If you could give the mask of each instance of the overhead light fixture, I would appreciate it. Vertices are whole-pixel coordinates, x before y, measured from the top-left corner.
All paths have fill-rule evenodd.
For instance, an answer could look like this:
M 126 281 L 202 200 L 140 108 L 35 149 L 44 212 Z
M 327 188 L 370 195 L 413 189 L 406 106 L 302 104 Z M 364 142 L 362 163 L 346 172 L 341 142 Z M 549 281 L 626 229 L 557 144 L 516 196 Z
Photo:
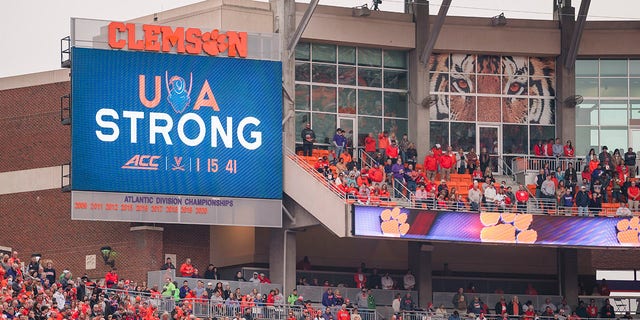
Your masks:
M 507 24 L 507 20 L 503 12 L 499 15 L 495 16 L 491 18 L 491 25 L 494 26 L 504 26 Z
M 352 8 L 352 16 L 355 17 L 363 17 L 370 16 L 371 12 L 371 10 L 369 9 L 367 4 L 363 4 L 365 5 L 357 6 Z

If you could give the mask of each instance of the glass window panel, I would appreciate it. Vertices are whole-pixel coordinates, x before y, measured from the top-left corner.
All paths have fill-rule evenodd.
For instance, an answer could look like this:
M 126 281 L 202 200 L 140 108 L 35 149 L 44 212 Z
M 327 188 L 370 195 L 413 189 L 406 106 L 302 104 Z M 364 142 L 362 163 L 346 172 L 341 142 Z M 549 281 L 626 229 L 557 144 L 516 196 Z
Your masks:
M 382 53 L 380 49 L 366 48 L 358 48 L 358 65 L 367 66 L 381 66 L 382 57 Z
M 472 54 L 451 54 L 450 59 L 450 65 L 451 63 L 450 71 L 453 73 L 476 73 L 476 56 Z
M 359 85 L 371 87 L 381 87 L 381 82 L 382 74 L 381 69 L 367 68 L 358 68 Z
M 407 77 L 407 71 L 394 71 L 385 69 L 384 74 L 384 88 L 401 89 L 407 89 L 408 84 Z
M 295 126 L 297 130 L 296 138 L 296 142 L 302 143 L 302 139 L 300 133 L 305 126 L 305 124 L 311 121 L 310 114 L 309 112 L 296 112 L 295 115 Z
M 471 148 L 475 148 L 476 140 L 476 127 L 474 123 L 452 122 L 451 125 L 451 144 L 454 150 L 461 148 L 467 153 Z
M 396 117 L 407 118 L 407 93 L 393 92 L 384 92 L 384 117 Z
M 331 62 L 336 63 L 336 46 L 327 44 L 318 44 L 314 43 L 312 46 L 312 60 L 315 62 Z
M 384 68 L 390 68 L 407 69 L 407 60 L 405 51 L 390 50 L 386 50 L 383 52 L 384 62 Z
M 338 88 L 338 113 L 355 114 L 356 112 L 356 90 L 349 88 Z
M 335 84 L 336 82 L 336 65 L 316 64 L 312 64 L 312 82 L 326 83 Z
M 532 97 L 529 101 L 529 123 L 534 124 L 548 125 L 555 124 L 555 99 L 552 97 Z
M 501 70 L 500 69 L 500 57 L 498 56 L 482 55 L 478 55 L 476 64 L 477 68 L 477 73 L 484 74 L 500 74 Z
M 449 61 L 450 56 L 449 54 L 439 53 L 435 53 L 430 56 L 428 66 L 429 64 L 429 70 L 433 72 L 445 73 L 449 71 Z
M 600 127 L 600 146 L 607 146 L 609 150 L 613 150 L 623 148 L 625 151 L 628 147 L 628 127 Z
M 630 119 L 640 119 L 640 100 L 631 100 L 630 102 L 631 108 L 630 115 Z
M 346 64 L 355 65 L 356 59 L 356 49 L 355 47 L 345 46 L 338 46 L 338 62 L 341 64 Z
M 484 122 L 501 122 L 501 98 L 495 97 L 479 96 L 477 99 L 477 121 Z M 453 107 L 452 112 L 453 114 Z M 452 98 L 453 101 L 453 95 Z
M 312 86 L 312 111 L 336 112 L 336 87 L 316 86 Z
M 575 69 L 576 67 L 576 76 L 580 77 L 584 76 L 589 77 L 597 77 L 598 75 L 598 60 L 578 60 L 577 59 Z
M 628 119 L 627 110 L 628 106 L 626 101 L 600 101 L 600 125 L 628 125 Z
M 384 130 L 390 133 L 390 137 L 392 133 L 394 133 L 397 140 L 401 139 L 403 134 L 408 134 L 408 120 L 392 119 L 385 118 L 384 121 Z
M 434 94 L 429 96 L 429 100 L 428 101 L 430 110 L 430 119 L 435 120 L 449 120 L 449 95 L 445 94 Z M 475 109 L 475 97 L 473 97 L 474 105 L 474 111 Z M 475 120 L 475 112 L 474 114 L 474 122 Z
M 630 97 L 640 97 L 640 78 L 630 78 L 629 80 L 630 82 L 630 86 L 629 84 L 630 90 Z
M 358 137 L 359 145 L 364 145 L 364 139 L 369 133 L 373 133 L 374 138 L 377 138 L 378 133 L 382 131 L 382 118 L 375 117 L 359 116 L 358 119 Z
M 382 91 L 364 90 L 358 90 L 358 113 L 362 115 L 367 115 L 382 116 Z
M 627 59 L 623 60 L 600 60 L 600 76 L 618 76 L 627 77 Z
M 536 126 L 532 125 L 530 128 L 530 133 L 529 137 L 530 137 L 529 143 L 530 149 L 530 153 L 533 154 L 533 146 L 540 140 L 547 141 L 555 138 L 555 127 L 551 126 Z
M 355 86 L 356 84 L 357 77 L 356 72 L 356 68 L 354 67 L 339 66 L 338 69 L 338 83 L 344 85 L 351 85 Z
M 501 85 L 501 76 L 485 75 L 479 75 L 477 78 L 477 93 L 497 94 L 501 94 L 502 90 Z
M 310 76 L 310 67 L 309 63 L 305 62 L 296 62 L 295 65 L 295 79 L 296 81 L 300 81 L 309 82 L 311 77 Z
M 582 126 L 578 126 L 576 129 L 576 139 L 575 143 L 576 149 L 576 154 L 584 156 L 588 154 L 590 149 L 599 150 L 598 145 L 599 147 L 598 132 L 598 127 Z
M 430 141 L 429 148 L 437 144 L 445 145 L 449 145 L 449 132 L 448 128 L 449 122 L 442 122 L 430 121 Z
M 585 97 L 598 97 L 598 78 L 577 78 L 575 86 L 576 86 L 576 93 Z
M 312 128 L 316 134 L 316 138 L 319 143 L 329 144 L 335 133 L 337 127 L 336 122 L 336 114 L 316 113 L 312 113 Z
M 297 84 L 295 86 L 295 109 L 298 110 L 310 110 L 310 86 L 307 85 Z
M 443 73 L 431 73 L 430 76 L 430 93 L 439 92 L 449 92 L 449 74 Z M 474 82 L 474 86 L 475 88 L 475 84 Z
M 298 60 L 303 60 L 308 61 L 310 58 L 310 44 L 308 43 L 298 43 L 295 50 L 295 59 Z
M 630 76 L 640 76 L 640 60 L 629 60 L 629 72 Z
M 450 85 L 450 91 L 453 93 L 468 94 L 472 94 L 476 93 L 476 74 L 462 74 L 454 72 L 449 75 Z M 446 81 L 446 78 L 442 79 Z
M 598 106 L 597 101 L 590 100 L 586 100 L 581 104 L 576 106 L 575 111 L 576 109 L 576 125 L 598 125 Z
M 627 82 L 628 78 L 600 78 L 600 97 L 628 97 Z
M 529 111 L 529 99 L 525 98 L 509 97 L 507 98 L 502 98 L 502 116 L 503 122 L 508 123 L 518 123 L 522 124 L 526 123 Z
M 446 96 L 432 96 L 438 99 L 432 102 L 432 108 L 439 110 L 446 110 L 450 109 L 451 116 L 451 120 L 458 121 L 476 121 L 476 97 L 469 95 L 451 95 L 449 100 L 449 104 L 447 104 Z M 439 99 L 444 97 L 445 100 Z
M 529 150 L 528 143 L 528 133 L 527 126 L 523 125 L 508 125 L 504 124 L 502 132 L 503 136 L 503 152 L 507 154 L 527 154 L 527 150 Z

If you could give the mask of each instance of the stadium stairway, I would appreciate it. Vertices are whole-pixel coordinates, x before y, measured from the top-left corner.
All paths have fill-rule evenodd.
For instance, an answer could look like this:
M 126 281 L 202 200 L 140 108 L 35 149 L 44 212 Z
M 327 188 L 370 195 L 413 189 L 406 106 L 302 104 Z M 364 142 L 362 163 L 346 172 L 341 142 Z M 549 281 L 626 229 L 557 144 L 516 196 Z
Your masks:
M 348 216 L 348 206 L 345 201 L 339 194 L 335 188 L 331 186 L 306 162 L 292 153 L 285 153 L 283 164 L 284 169 L 283 190 L 285 194 L 284 201 L 285 208 L 289 210 L 296 221 L 293 225 L 299 227 L 303 222 L 307 213 L 332 232 L 339 237 L 347 237 Z

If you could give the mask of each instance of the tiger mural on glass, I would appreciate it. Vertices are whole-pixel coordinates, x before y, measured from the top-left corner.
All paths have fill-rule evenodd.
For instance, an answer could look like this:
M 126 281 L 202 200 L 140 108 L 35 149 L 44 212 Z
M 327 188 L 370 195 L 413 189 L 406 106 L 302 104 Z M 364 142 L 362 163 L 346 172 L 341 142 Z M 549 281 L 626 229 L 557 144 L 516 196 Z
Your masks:
M 433 54 L 430 60 L 430 93 L 432 98 L 430 111 L 431 119 L 438 120 L 493 122 L 546 124 L 555 124 L 555 63 L 553 58 L 478 55 L 464 54 Z

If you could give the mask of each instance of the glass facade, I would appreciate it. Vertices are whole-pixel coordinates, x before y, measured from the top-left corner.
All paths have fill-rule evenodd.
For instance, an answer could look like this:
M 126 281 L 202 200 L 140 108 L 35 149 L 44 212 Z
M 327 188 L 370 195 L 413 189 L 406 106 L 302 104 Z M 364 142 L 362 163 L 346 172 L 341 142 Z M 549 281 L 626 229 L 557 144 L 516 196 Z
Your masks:
M 408 80 L 407 59 L 405 51 L 398 51 L 314 43 L 301 43 L 296 47 L 295 88 L 296 129 L 301 130 L 306 122 L 310 122 L 318 144 L 330 144 L 340 119 L 346 117 L 355 119 L 356 132 L 358 145 L 362 146 L 364 138 L 370 132 L 377 133 L 384 130 L 393 133 L 400 138 L 404 133 L 408 133 Z M 301 137 L 297 134 L 296 141 L 301 143 Z
M 640 60 L 628 59 L 581 59 L 576 62 L 576 94 L 584 96 L 584 101 L 575 109 L 576 123 L 576 153 L 584 155 L 592 148 L 598 150 L 603 146 L 607 146 L 609 150 L 622 148 L 624 151 L 628 147 L 639 143 L 640 141 L 629 141 L 629 131 L 635 129 L 640 129 Z
M 430 61 L 430 146 L 438 143 L 451 146 L 455 149 L 462 148 L 466 151 L 473 147 L 477 150 L 484 147 L 502 154 L 529 154 L 538 139 L 551 139 L 555 137 L 555 59 L 551 57 L 533 57 L 438 53 L 431 56 Z M 478 134 L 484 126 L 498 128 L 499 145 L 484 145 Z

